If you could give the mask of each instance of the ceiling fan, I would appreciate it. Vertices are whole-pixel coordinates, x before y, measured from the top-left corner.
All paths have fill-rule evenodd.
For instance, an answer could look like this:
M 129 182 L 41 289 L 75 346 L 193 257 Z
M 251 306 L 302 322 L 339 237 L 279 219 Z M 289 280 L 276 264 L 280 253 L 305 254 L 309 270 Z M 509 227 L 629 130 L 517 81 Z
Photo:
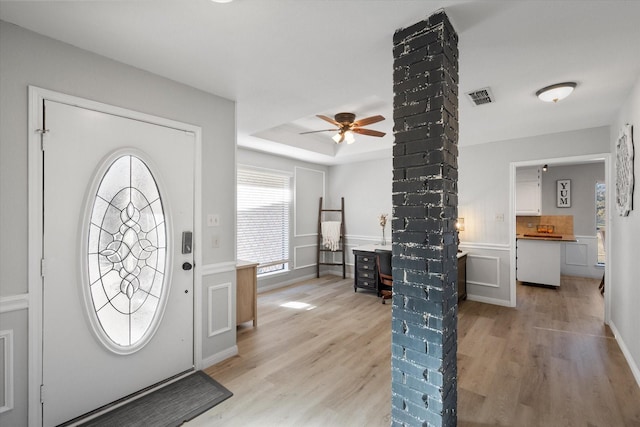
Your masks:
M 346 140 L 347 144 L 355 142 L 354 133 L 371 136 L 380 137 L 384 136 L 385 132 L 361 128 L 364 126 L 386 120 L 383 116 L 379 115 L 373 116 L 355 121 L 355 114 L 346 112 L 336 113 L 333 120 L 332 118 L 322 115 L 317 115 L 317 117 L 330 123 L 338 127 L 338 132 L 332 139 L 339 144 Z M 330 131 L 334 131 L 337 129 L 325 129 L 321 130 L 304 132 L 300 134 L 305 134 Z

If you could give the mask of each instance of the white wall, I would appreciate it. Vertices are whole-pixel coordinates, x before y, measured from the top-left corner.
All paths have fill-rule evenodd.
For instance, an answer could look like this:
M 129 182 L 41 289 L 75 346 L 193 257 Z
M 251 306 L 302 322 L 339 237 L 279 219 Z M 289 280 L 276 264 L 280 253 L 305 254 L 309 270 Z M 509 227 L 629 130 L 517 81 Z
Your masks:
M 509 217 L 510 207 L 510 165 L 515 162 L 566 157 L 609 152 L 609 127 L 600 127 L 512 140 L 460 147 L 458 163 L 459 167 L 459 178 L 458 182 L 459 196 L 458 215 L 465 218 L 465 230 L 461 235 L 461 248 L 470 251 L 468 259 L 468 289 L 469 299 L 499 304 L 508 305 L 510 298 L 510 244 L 509 240 L 511 222 Z
M 611 319 L 610 324 L 631 367 L 637 382 L 640 384 L 640 334 L 637 329 L 640 324 L 640 311 L 638 307 L 640 300 L 640 262 L 638 262 L 638 239 L 640 231 L 640 168 L 640 75 L 627 100 L 623 105 L 615 121 L 611 127 L 610 140 L 612 154 L 615 153 L 616 142 L 623 125 L 631 123 L 634 127 L 634 146 L 635 150 L 634 169 L 635 173 L 634 208 L 627 217 L 620 217 L 616 211 L 610 212 L 611 217 L 610 228 L 607 233 L 612 236 L 614 245 L 607 256 L 607 261 L 610 265 L 611 277 L 607 277 L 607 292 L 611 292 Z M 614 197 L 614 193 L 610 193 L 610 197 Z
M 574 235 L 595 235 L 596 226 L 595 191 L 596 182 L 604 182 L 605 178 L 604 162 L 586 164 L 550 166 L 547 171 L 542 173 L 541 193 L 542 197 L 542 215 L 574 215 Z M 557 208 L 556 203 L 556 180 L 571 179 L 571 208 Z
M 326 197 L 326 187 L 328 167 L 304 162 L 251 150 L 237 148 L 237 159 L 238 167 L 247 166 L 262 168 L 283 172 L 292 176 L 292 201 L 290 231 L 290 244 L 289 253 L 291 261 L 288 272 L 270 275 L 259 278 L 258 283 L 258 290 L 263 291 L 283 286 L 304 279 L 316 277 L 317 237 L 317 228 L 319 201 L 319 197 Z
M 571 165 L 550 165 L 547 172 L 543 172 L 541 189 L 542 197 L 542 215 L 573 215 L 574 221 L 574 233 L 578 242 L 562 243 L 561 254 L 561 274 L 583 277 L 601 278 L 604 273 L 603 267 L 597 266 L 598 246 L 596 231 L 596 221 L 595 188 L 596 182 L 605 182 L 605 168 L 603 162 Z M 562 179 L 571 179 L 571 208 L 558 208 L 556 201 L 556 181 Z M 615 186 L 609 185 L 612 190 Z
M 380 243 L 382 238 L 382 229 L 379 223 L 379 214 L 388 214 L 388 220 L 385 230 L 386 241 L 391 245 L 392 193 L 392 179 L 393 171 L 391 151 L 388 158 L 365 161 L 333 166 L 329 170 L 329 181 L 328 192 L 330 200 L 330 206 L 339 206 L 340 198 L 344 196 L 345 204 L 345 223 L 347 247 L 347 259 L 348 271 L 352 275 L 354 261 L 352 251 L 354 247 L 365 244 Z
M 0 23 L 0 162 L 0 330 L 14 330 L 14 348 L 15 408 L 0 415 L 0 424 L 18 426 L 27 424 L 27 315 L 29 308 L 27 258 L 27 150 L 28 84 L 71 95 L 200 126 L 202 130 L 202 217 L 206 220 L 206 213 L 218 213 L 224 227 L 220 227 L 221 245 L 216 250 L 205 243 L 202 249 L 202 261 L 210 272 L 203 279 L 203 312 L 207 314 L 206 289 L 213 284 L 235 282 L 235 106 L 232 102 L 48 38 L 5 22 Z M 235 329 L 208 339 L 205 327 L 202 357 L 206 359 L 235 346 Z M 209 235 L 213 231 L 203 225 L 203 242 L 210 241 Z M 219 309 L 232 309 L 226 301 L 213 304 L 224 304 Z

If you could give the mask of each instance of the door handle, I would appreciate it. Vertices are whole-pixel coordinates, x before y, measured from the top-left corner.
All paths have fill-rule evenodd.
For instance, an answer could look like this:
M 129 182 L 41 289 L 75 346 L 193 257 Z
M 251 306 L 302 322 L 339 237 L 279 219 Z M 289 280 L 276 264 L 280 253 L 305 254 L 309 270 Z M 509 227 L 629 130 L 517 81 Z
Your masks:
M 184 262 L 182 265 L 182 269 L 186 271 L 192 270 L 193 266 L 192 264 L 188 262 Z
M 182 254 L 191 254 L 192 252 L 192 242 L 193 236 L 191 231 L 184 231 L 182 234 Z

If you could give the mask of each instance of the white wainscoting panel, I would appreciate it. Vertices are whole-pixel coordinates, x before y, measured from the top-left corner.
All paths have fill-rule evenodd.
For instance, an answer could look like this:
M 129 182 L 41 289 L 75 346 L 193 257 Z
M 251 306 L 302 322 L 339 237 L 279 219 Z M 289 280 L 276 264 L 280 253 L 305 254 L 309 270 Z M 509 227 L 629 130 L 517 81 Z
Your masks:
M 0 332 L 0 354 L 2 358 L 0 365 L 0 387 L 2 387 L 0 398 L 0 413 L 2 413 L 13 409 L 14 403 L 14 388 L 13 384 L 14 374 L 13 358 L 14 354 L 13 337 L 13 330 L 4 330 Z
M 228 262 L 223 262 L 211 264 L 203 265 L 201 271 L 202 276 L 217 274 L 229 272 L 232 272 L 236 270 L 236 261 L 226 261 Z
M 467 259 L 467 284 L 477 285 L 496 288 L 500 288 L 500 258 L 498 257 L 468 254 Z M 468 279 L 472 277 L 472 281 Z
M 232 283 L 223 283 L 223 284 L 211 286 L 208 287 L 208 338 L 224 332 L 230 331 L 233 326 L 232 315 L 233 311 L 232 302 Z M 226 307 L 221 304 L 215 304 L 214 301 L 224 301 L 228 301 Z M 219 307 L 219 310 L 213 310 L 214 306 Z
M 309 244 L 307 245 L 300 245 L 294 247 L 294 269 L 300 269 L 308 267 L 315 267 L 317 258 L 317 244 Z
M 566 242 L 565 245 L 565 254 L 566 264 L 571 265 L 584 266 L 588 266 L 588 246 L 586 243 L 570 242 Z
M 603 266 L 597 266 L 598 256 L 598 243 L 597 236 L 576 236 L 576 242 L 564 242 L 561 254 L 562 261 L 561 266 L 561 274 L 566 275 L 582 277 L 601 278 L 604 272 Z

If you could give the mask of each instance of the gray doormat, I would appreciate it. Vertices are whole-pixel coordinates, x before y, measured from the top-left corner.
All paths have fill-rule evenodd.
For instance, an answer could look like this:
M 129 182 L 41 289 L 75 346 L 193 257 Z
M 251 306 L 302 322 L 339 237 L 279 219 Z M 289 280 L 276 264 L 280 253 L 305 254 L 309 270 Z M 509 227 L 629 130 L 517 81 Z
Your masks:
M 178 426 L 187 421 L 192 419 L 225 400 L 234 394 L 200 370 L 188 376 L 117 408 L 96 418 L 79 425 L 85 427 L 111 427 L 115 426 L 124 427 L 148 426 L 161 427 Z

